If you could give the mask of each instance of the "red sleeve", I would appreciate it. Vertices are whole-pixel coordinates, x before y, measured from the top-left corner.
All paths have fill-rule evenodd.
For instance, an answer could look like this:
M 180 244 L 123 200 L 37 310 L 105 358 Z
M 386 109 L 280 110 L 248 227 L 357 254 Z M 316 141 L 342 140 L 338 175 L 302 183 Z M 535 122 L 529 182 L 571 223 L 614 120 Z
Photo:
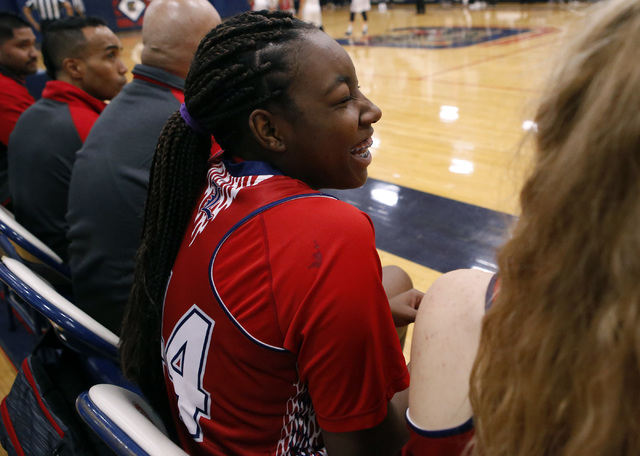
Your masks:
M 286 220 L 295 222 L 280 224 L 281 230 L 268 232 L 269 246 L 286 248 L 287 255 L 271 254 L 275 260 L 301 265 L 294 274 L 286 273 L 278 275 L 278 271 L 291 271 L 291 267 L 273 265 L 274 287 L 279 296 L 287 295 L 285 301 L 301 303 L 296 308 L 278 310 L 278 316 L 284 339 L 284 347 L 297 354 L 300 379 L 307 384 L 320 427 L 331 432 L 347 432 L 369 428 L 379 424 L 386 415 L 388 402 L 395 393 L 408 387 L 409 377 L 397 334 L 394 327 L 388 301 L 381 282 L 381 267 L 375 244 L 373 226 L 368 216 L 348 204 L 325 198 L 309 198 L 286 204 Z M 279 217 L 277 208 L 266 213 L 265 217 Z
M 465 450 L 472 438 L 474 431 L 472 419 L 455 428 L 437 431 L 429 431 L 421 429 L 412 422 L 407 411 L 407 421 L 410 433 L 410 440 L 403 449 L 402 456 L 456 456 L 465 454 Z
M 6 77 L 0 76 L 3 80 L 0 84 L 0 98 L 3 102 L 0 102 L 0 140 L 3 144 L 8 145 L 9 136 L 13 130 L 19 117 L 28 107 L 32 105 L 35 101 L 26 88 L 13 81 L 5 82 Z

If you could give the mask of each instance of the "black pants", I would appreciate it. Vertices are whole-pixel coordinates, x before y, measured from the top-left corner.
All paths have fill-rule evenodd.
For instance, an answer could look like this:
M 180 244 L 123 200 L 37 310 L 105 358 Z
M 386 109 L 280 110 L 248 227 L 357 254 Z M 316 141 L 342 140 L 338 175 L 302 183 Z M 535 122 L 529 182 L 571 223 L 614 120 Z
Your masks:
M 416 0 L 417 15 L 418 14 L 424 14 L 425 12 L 425 0 Z
M 352 12 L 350 12 L 350 22 L 354 22 L 355 20 L 356 13 Z M 366 11 L 364 11 L 361 13 L 364 21 L 367 22 L 367 20 L 368 20 Z
M 40 28 L 41 32 L 45 30 L 46 27 L 50 24 L 54 22 L 59 19 L 42 19 L 40 22 Z

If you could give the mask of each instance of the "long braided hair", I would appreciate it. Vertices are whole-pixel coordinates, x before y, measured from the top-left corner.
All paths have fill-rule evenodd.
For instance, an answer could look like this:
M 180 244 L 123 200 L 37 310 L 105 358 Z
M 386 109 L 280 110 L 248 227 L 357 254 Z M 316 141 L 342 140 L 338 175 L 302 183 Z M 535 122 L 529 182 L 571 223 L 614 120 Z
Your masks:
M 141 243 L 138 254 L 133 286 L 123 324 L 121 335 L 120 356 L 125 377 L 135 382 L 170 427 L 170 417 L 160 354 L 162 307 L 166 284 L 190 217 L 206 180 L 212 137 L 198 134 L 187 124 L 177 111 L 169 119 L 161 133 L 152 164 Z M 243 156 L 238 144 L 248 129 L 248 116 L 254 109 L 267 107 L 274 103 L 286 107 L 291 103 L 286 92 L 291 80 L 295 53 L 293 42 L 305 31 L 316 30 L 313 26 L 293 18 L 288 12 L 244 12 L 213 29 L 200 44 L 185 82 L 185 104 L 190 116 L 212 133 L 227 155 Z

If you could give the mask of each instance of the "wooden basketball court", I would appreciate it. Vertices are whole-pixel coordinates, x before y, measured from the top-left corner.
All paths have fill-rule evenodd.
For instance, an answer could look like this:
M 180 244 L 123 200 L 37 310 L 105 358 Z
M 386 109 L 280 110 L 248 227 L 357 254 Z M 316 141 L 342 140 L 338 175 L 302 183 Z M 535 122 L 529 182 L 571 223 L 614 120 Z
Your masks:
M 382 109 L 383 117 L 375 127 L 373 152 L 374 160 L 370 168 L 371 186 L 345 197 L 372 215 L 378 237 L 394 239 L 379 248 L 383 264 L 397 264 L 409 271 L 417 289 L 425 290 L 443 271 L 462 267 L 480 267 L 494 271 L 491 254 L 504 238 L 485 228 L 484 221 L 503 221 L 505 228 L 517 210 L 517 194 L 530 152 L 518 146 L 531 126 L 531 116 L 552 56 L 564 34 L 570 33 L 573 21 L 588 13 L 588 3 L 536 3 L 532 4 L 506 3 L 475 12 L 455 2 L 451 4 L 428 4 L 425 15 L 417 15 L 414 5 L 388 5 L 385 13 L 376 7 L 369 13 L 368 34 L 362 37 L 362 17 L 357 17 L 352 37 L 346 37 L 349 14 L 347 7 L 323 8 L 323 21 L 326 32 L 342 42 L 354 61 L 362 91 Z M 139 60 L 141 41 L 139 33 L 120 34 L 129 67 Z M 15 373 L 13 368 L 0 357 L 0 392 L 7 393 Z M 455 247 L 450 253 L 438 247 L 450 244 Z M 409 357 L 410 331 L 404 353 Z M 479 248 L 484 253 L 469 260 Z
M 504 3 L 478 11 L 472 11 L 458 3 L 439 5 L 428 4 L 425 15 L 417 15 L 414 5 L 388 5 L 386 13 L 374 8 L 369 14 L 369 32 L 367 37 L 360 36 L 362 18 L 356 17 L 353 38 L 344 45 L 354 61 L 362 91 L 382 109 L 383 117 L 375 126 L 374 161 L 370 168 L 370 177 L 393 186 L 405 188 L 486 209 L 497 214 L 516 214 L 518 192 L 531 150 L 520 147 L 523 137 L 532 127 L 531 118 L 555 49 L 576 20 L 587 14 L 589 3 L 561 4 L 549 2 L 532 4 Z M 456 230 L 457 217 L 445 210 L 432 213 L 426 205 L 415 205 L 400 218 L 394 220 L 393 215 L 405 201 L 400 197 L 395 206 L 382 218 L 386 223 L 376 223 L 379 218 L 372 214 L 378 237 L 385 235 L 380 231 L 414 225 L 416 232 L 406 237 L 407 249 L 426 250 L 421 241 L 428 238 L 433 216 L 440 217 L 438 231 Z M 483 267 L 463 261 L 453 267 L 425 267 L 434 251 L 422 251 L 426 261 L 408 261 L 400 255 L 379 249 L 383 264 L 399 264 L 409 271 L 417 289 L 425 290 L 442 272 L 459 267 Z M 326 32 L 342 42 L 347 29 L 349 12 L 347 7 L 335 9 L 323 8 L 323 21 Z M 474 245 L 464 246 L 464 235 L 460 250 L 474 250 Z M 409 360 L 410 336 L 404 349 Z M 487 269 L 491 270 L 495 267 L 489 259 Z

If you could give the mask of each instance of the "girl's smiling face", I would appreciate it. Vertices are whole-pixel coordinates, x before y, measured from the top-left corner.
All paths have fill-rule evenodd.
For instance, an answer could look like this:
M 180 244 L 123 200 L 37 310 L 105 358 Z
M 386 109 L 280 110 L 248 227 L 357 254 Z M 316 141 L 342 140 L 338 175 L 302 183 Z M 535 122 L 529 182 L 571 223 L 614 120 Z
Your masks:
M 310 31 L 302 35 L 302 46 L 296 53 L 292 79 L 288 94 L 295 107 L 293 114 L 282 109 L 273 111 L 276 116 L 283 151 L 274 163 L 286 174 L 302 181 L 314 189 L 325 188 L 356 188 L 362 186 L 367 178 L 367 168 L 371 161 L 371 155 L 368 149 L 372 145 L 373 124 L 381 118 L 381 110 L 362 94 L 359 88 L 355 69 L 347 52 L 330 36 L 320 31 Z

